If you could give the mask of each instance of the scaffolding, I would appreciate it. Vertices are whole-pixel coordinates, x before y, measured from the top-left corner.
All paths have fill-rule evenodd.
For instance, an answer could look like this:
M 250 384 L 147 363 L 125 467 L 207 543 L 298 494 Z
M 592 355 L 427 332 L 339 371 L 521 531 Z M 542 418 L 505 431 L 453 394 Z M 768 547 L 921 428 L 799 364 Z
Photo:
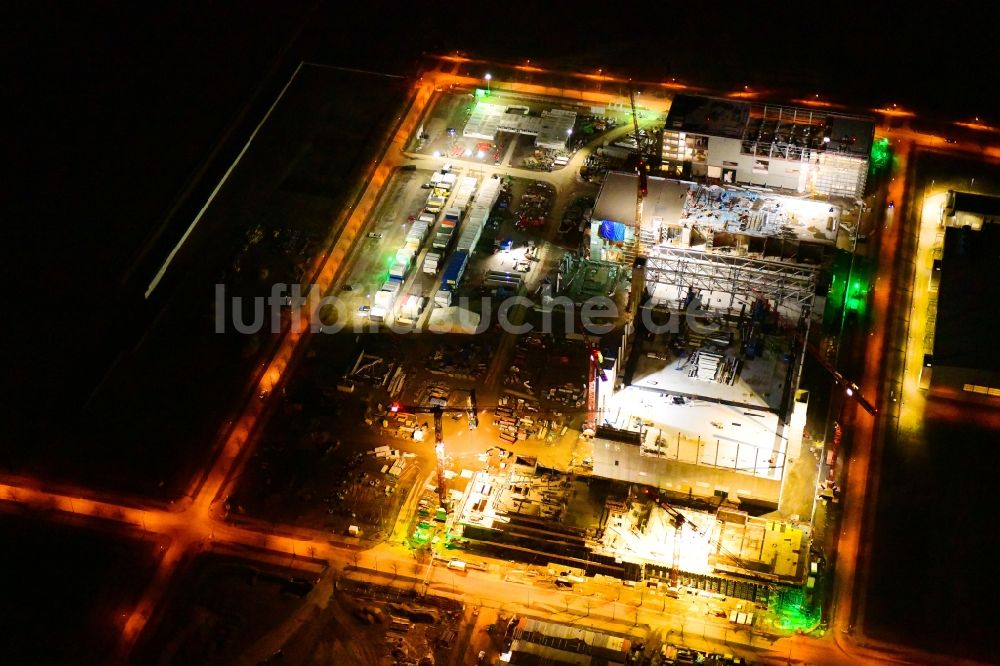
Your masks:
M 868 165 L 867 160 L 861 160 L 852 156 L 830 152 L 820 154 L 814 174 L 814 179 L 809 190 L 829 196 L 842 196 L 852 198 L 857 198 L 859 193 L 864 191 L 866 181 Z

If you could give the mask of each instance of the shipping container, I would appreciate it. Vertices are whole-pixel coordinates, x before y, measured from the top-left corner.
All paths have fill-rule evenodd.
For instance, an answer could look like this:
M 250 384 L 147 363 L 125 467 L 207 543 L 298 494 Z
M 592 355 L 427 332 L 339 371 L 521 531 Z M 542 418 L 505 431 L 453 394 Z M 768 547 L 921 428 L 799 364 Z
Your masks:
M 426 254 L 423 266 L 423 273 L 436 274 L 439 269 L 439 265 L 441 256 L 438 252 L 430 251 Z

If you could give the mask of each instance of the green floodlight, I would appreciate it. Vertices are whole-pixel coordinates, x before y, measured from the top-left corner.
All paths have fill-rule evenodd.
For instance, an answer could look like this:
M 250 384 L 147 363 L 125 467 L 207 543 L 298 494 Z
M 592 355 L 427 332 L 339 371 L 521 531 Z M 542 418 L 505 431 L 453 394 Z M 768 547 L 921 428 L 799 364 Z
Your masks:
M 877 140 L 873 143 L 870 156 L 871 162 L 871 167 L 873 172 L 878 173 L 884 170 L 890 164 L 890 155 L 889 140 L 884 137 Z

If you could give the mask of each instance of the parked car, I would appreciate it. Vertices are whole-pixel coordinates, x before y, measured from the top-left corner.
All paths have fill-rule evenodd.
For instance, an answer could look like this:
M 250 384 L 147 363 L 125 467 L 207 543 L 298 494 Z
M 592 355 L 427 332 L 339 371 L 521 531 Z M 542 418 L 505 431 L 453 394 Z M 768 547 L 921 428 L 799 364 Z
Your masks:
M 382 233 L 375 232 L 371 232 L 366 235 L 370 239 L 382 239 L 383 235 Z

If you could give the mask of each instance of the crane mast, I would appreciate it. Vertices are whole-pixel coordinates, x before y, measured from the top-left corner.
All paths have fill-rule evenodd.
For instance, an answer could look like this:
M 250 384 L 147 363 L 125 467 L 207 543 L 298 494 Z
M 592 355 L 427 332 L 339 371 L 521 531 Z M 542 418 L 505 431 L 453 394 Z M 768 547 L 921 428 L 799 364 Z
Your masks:
M 633 264 L 631 286 L 626 314 L 626 321 L 629 325 L 634 321 L 645 285 L 645 273 L 646 259 L 640 240 L 642 225 L 642 213 L 644 200 L 648 194 L 648 176 L 646 163 L 640 140 L 638 118 L 634 91 L 630 84 L 629 94 L 636 145 L 637 169 L 638 174 L 633 239 L 636 254 Z
M 394 414 L 403 411 L 407 413 L 430 413 L 433 417 L 435 437 L 435 451 L 437 483 L 440 506 L 447 508 L 448 503 L 444 464 L 445 460 L 445 453 L 443 437 L 443 413 L 466 412 L 469 419 L 469 429 L 476 429 L 478 425 L 478 408 L 475 389 L 471 389 L 466 407 L 448 407 L 441 404 L 424 406 L 404 405 L 398 402 L 394 402 L 389 406 L 389 411 Z

